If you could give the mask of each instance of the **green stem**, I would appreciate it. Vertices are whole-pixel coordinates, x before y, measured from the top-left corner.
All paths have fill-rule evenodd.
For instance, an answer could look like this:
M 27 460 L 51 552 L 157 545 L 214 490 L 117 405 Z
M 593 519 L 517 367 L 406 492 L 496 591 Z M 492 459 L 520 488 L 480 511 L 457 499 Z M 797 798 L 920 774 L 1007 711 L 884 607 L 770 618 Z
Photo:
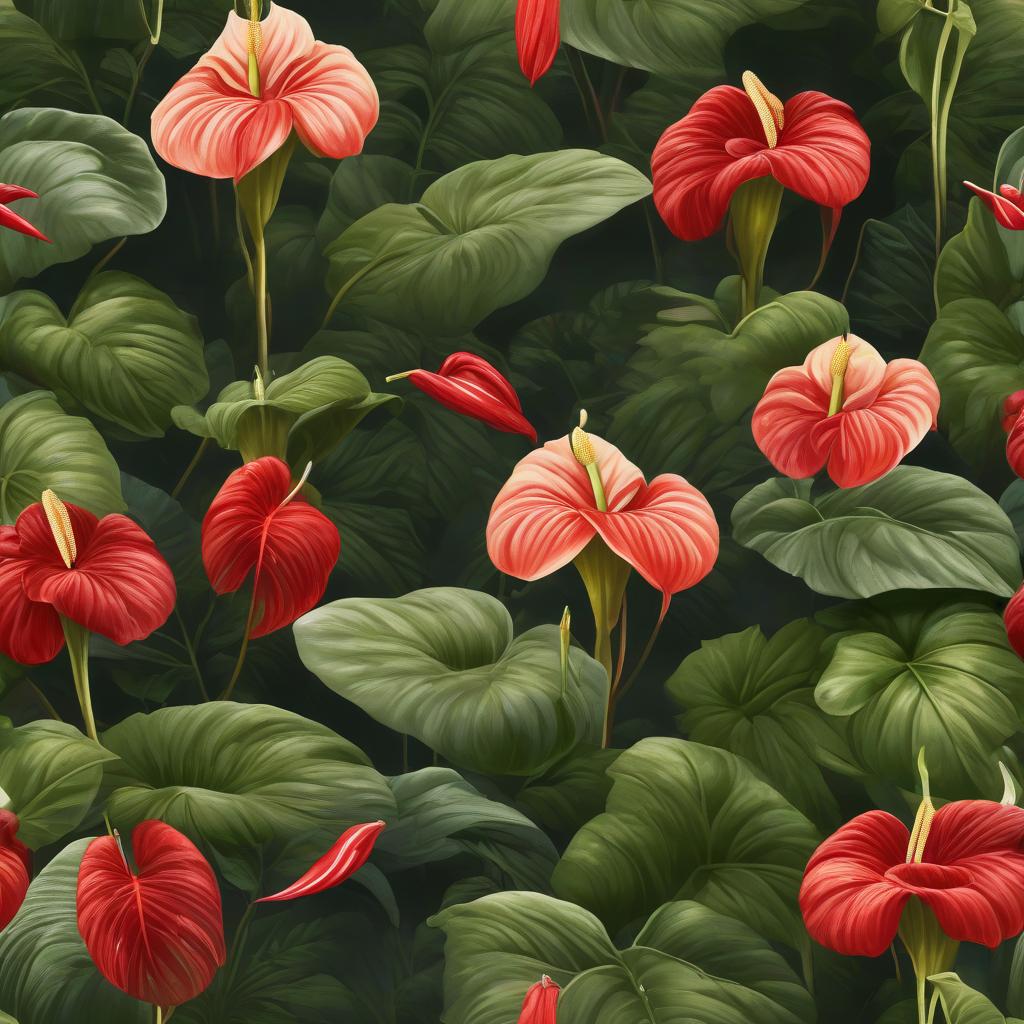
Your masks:
M 741 317 L 746 317 L 758 307 L 768 249 L 777 223 L 783 190 L 782 186 L 772 177 L 763 177 L 746 183 L 736 190 L 730 206 L 730 211 L 741 274 L 743 279 Z
M 54 706 L 38 686 L 26 677 L 25 681 L 27 685 L 32 691 L 37 700 L 51 718 L 56 721 L 64 721 Z
M 163 1015 L 161 1006 L 157 1005 L 155 1008 L 156 1012 L 156 1017 L 155 1024 L 163 1024 Z
M 664 284 L 664 271 L 663 258 L 656 231 L 656 223 L 651 211 L 654 202 L 645 198 L 641 204 L 650 241 L 654 267 L 654 273 L 656 284 Z
M 193 457 L 176 484 L 170 494 L 171 499 L 176 499 L 189 479 L 191 475 L 198 465 L 210 444 L 211 438 L 204 438 L 199 445 Z
M 267 268 L 265 232 L 262 228 L 254 237 L 255 260 L 254 269 L 256 313 L 257 321 L 258 364 L 265 380 L 269 380 L 269 336 L 267 316 Z
M 388 255 L 382 255 L 370 260 L 347 280 L 339 289 L 335 295 L 328 309 L 321 326 L 321 330 L 327 329 L 339 305 L 348 293 L 364 276 L 387 259 Z
M 203 676 L 200 668 L 198 662 L 193 644 L 189 636 L 186 625 L 176 606 L 174 613 L 178 623 L 182 636 L 198 685 L 203 701 L 206 702 L 210 699 L 205 687 Z
M 943 218 L 947 203 L 948 177 L 947 163 L 948 151 L 947 141 L 950 112 L 969 40 L 964 38 L 958 29 L 957 47 L 939 113 L 938 126 L 939 139 L 938 150 L 940 164 L 939 175 L 942 188 Z M 952 16 L 947 16 L 947 24 L 952 21 Z
M 615 696 L 615 702 L 620 701 L 630 689 L 643 669 L 653 650 L 660 633 L 667 609 L 660 616 L 650 635 L 641 655 L 625 683 Z
M 61 621 L 71 664 L 74 683 L 83 716 L 86 734 L 95 741 L 99 741 L 92 705 L 89 678 L 88 655 L 89 632 L 76 623 L 62 616 Z
M 926 978 L 919 974 L 916 978 L 916 988 L 917 1008 L 918 1024 L 927 1024 Z
M 253 592 L 246 621 L 242 642 L 235 666 L 229 681 L 224 691 L 218 699 L 226 701 L 230 699 L 245 662 L 252 628 L 256 604 L 256 591 L 254 582 Z
M 162 32 L 162 27 L 164 8 L 164 0 L 157 0 L 156 13 L 156 21 L 155 28 L 151 34 L 150 41 L 153 46 L 159 45 Z
M 87 279 L 90 279 L 100 273 L 105 267 L 123 247 L 127 241 L 126 235 L 118 241 L 96 264 L 90 272 Z
M 931 134 L 931 151 L 933 174 L 933 184 L 935 211 L 935 249 L 937 257 L 941 250 L 943 226 L 945 217 L 945 192 L 944 167 L 945 153 L 940 154 L 940 96 L 945 53 L 953 27 L 952 17 L 947 13 L 937 46 L 933 75 L 930 106 Z

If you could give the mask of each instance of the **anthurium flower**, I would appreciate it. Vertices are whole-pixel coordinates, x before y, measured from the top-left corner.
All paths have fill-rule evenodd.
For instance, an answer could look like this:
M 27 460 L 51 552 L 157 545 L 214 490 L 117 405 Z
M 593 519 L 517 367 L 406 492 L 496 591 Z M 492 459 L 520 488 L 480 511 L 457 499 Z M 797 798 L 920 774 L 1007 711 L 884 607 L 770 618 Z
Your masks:
M 869 175 L 870 142 L 849 105 L 818 92 L 801 92 L 784 103 L 766 89 L 751 71 L 743 75 L 743 89 L 725 85 L 714 87 L 697 100 L 687 115 L 664 131 L 652 154 L 654 201 L 667 226 L 683 240 L 697 240 L 711 235 L 721 224 L 734 193 L 743 183 L 768 176 L 797 194 L 837 213 L 863 191 Z
M 376 821 L 356 825 L 345 831 L 326 853 L 315 862 L 307 872 L 285 889 L 275 894 L 258 899 L 256 903 L 286 901 L 318 893 L 341 884 L 363 866 L 370 855 L 376 840 L 386 826 L 384 821 Z
M 560 44 L 560 0 L 518 0 L 515 24 L 516 41 L 520 67 L 524 75 L 530 80 L 531 86 L 551 68 Z
M 9 810 L 3 808 L 0 812 L 0 929 L 5 928 L 15 915 L 23 902 L 29 886 L 31 870 L 31 854 L 27 846 L 17 838 L 19 823 L 17 816 Z
M 1013 230 L 1024 230 L 1024 197 L 1020 189 L 1008 184 L 1001 185 L 997 194 L 965 180 L 964 185 L 973 191 L 993 213 L 997 221 L 1002 227 Z
M 500 571 L 525 580 L 539 579 L 574 561 L 587 586 L 597 625 L 595 656 L 612 676 L 609 635 L 618 618 L 627 578 L 631 567 L 663 594 L 661 618 L 665 615 L 672 595 L 699 582 L 712 569 L 719 550 L 719 533 L 713 511 L 703 495 L 678 475 L 664 474 L 646 483 L 642 474 L 615 446 L 584 431 L 585 415 L 571 436 L 549 442 L 520 461 L 494 501 L 487 526 L 487 547 L 492 562 Z
M 98 837 L 89 844 L 80 864 L 77 886 L 77 918 L 79 932 L 96 967 L 111 984 L 139 1000 L 164 1007 L 181 1005 L 205 990 L 226 958 L 220 892 L 212 869 L 195 845 L 184 835 L 162 821 L 148 820 L 136 826 L 132 834 L 133 856 L 139 872 L 132 872 L 117 836 Z
M 921 823 L 912 834 L 900 820 L 883 811 L 871 811 L 854 818 L 821 844 L 807 865 L 799 897 L 806 926 L 814 940 L 844 955 L 878 956 L 885 952 L 903 925 L 900 919 L 911 900 L 921 901 L 931 911 L 945 936 L 954 942 L 966 941 L 993 947 L 1024 930 L 1024 809 L 983 800 L 950 802 L 937 810 L 919 817 Z
M 1024 659 L 1024 586 L 1014 594 L 1008 603 L 1004 611 L 1004 622 L 1009 642 L 1020 658 Z
M 887 364 L 869 343 L 851 334 L 829 340 L 811 351 L 801 366 L 782 369 L 773 376 L 753 414 L 752 429 L 756 444 L 777 470 L 792 478 L 809 478 L 826 466 L 831 479 L 840 487 L 853 487 L 875 480 L 892 470 L 935 427 L 940 399 L 938 388 L 928 369 L 918 361 L 900 358 Z
M 560 988 L 549 976 L 543 975 L 540 981 L 530 987 L 524 1000 L 518 1020 L 518 1024 L 556 1024 L 556 1009 Z
M 449 409 L 479 420 L 500 431 L 523 434 L 535 443 L 537 438 L 536 430 L 523 415 L 519 398 L 509 381 L 493 366 L 483 358 L 467 352 L 456 352 L 446 358 L 436 373 L 418 369 L 386 377 L 387 382 L 408 377 L 411 383 Z
M 29 198 L 34 199 L 39 198 L 37 193 L 22 186 L 0 183 L 0 227 L 7 228 L 40 240 L 46 242 L 51 241 L 45 235 L 24 218 L 8 208 L 8 204 L 17 200 Z
M 1024 418 L 1021 414 L 1024 409 L 1024 390 L 1020 390 L 1007 397 L 1004 403 L 1003 427 L 1008 433 L 1006 449 L 1007 460 L 1014 473 L 1020 477 L 1024 477 Z
M 24 665 L 51 661 L 65 645 L 65 622 L 70 622 L 122 645 L 145 638 L 165 622 L 175 606 L 176 590 L 173 574 L 148 535 L 128 517 L 114 513 L 99 519 L 87 510 L 61 500 L 47 490 L 42 501 L 25 508 L 13 526 L 0 526 L 0 651 Z
M 224 31 L 198 64 L 176 83 L 152 113 L 153 147 L 170 164 L 210 178 L 233 178 L 236 182 L 282 147 L 293 131 L 314 154 L 339 159 L 361 152 L 365 137 L 377 121 L 379 110 L 378 94 L 368 73 L 347 48 L 315 41 L 309 23 L 297 13 L 273 4 L 265 20 L 252 22 L 230 12 Z
M 296 486 L 287 463 L 270 455 L 243 465 L 230 475 L 210 505 L 202 525 L 202 558 L 214 591 L 221 595 L 239 590 L 252 573 L 253 591 L 250 635 L 257 638 L 282 628 L 313 607 L 321 597 L 340 554 L 340 538 L 336 525 L 299 495 L 305 477 Z

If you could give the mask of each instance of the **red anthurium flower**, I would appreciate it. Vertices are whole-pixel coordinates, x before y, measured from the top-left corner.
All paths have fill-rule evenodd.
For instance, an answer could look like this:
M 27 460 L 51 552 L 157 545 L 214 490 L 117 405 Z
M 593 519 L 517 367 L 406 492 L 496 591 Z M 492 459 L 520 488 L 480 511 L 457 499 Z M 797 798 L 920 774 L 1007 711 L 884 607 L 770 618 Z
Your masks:
M 666 130 L 654 149 L 652 160 L 655 204 L 668 227 L 683 240 L 697 240 L 711 235 L 721 224 L 734 193 L 745 182 L 766 177 L 831 211 L 833 233 L 841 210 L 864 190 L 869 174 L 870 142 L 849 106 L 820 92 L 802 92 L 782 104 L 750 71 L 743 74 L 744 89 L 717 85 L 698 99 L 687 115 Z
M 552 440 L 520 461 L 493 503 L 487 528 L 487 547 L 492 561 L 499 570 L 528 581 L 543 577 L 573 561 L 596 536 L 616 555 L 663 593 L 663 615 L 673 594 L 696 584 L 711 570 L 718 555 L 719 533 L 713 511 L 703 495 L 678 475 L 664 474 L 646 483 L 642 473 L 614 446 L 577 428 L 570 438 Z
M 1006 184 L 1000 185 L 998 193 L 984 189 L 970 182 L 964 181 L 965 185 L 977 194 L 994 215 L 997 221 L 1002 227 L 1013 230 L 1024 230 L 1024 196 L 1019 188 Z
M 15 915 L 23 902 L 29 886 L 31 870 L 31 852 L 16 836 L 19 825 L 18 818 L 10 810 L 0 810 L 0 929 L 5 928 Z
M 530 987 L 524 1000 L 518 1020 L 518 1024 L 556 1024 L 556 1008 L 560 990 L 559 986 L 547 975 L 543 975 L 540 981 Z
M 339 885 L 361 868 L 368 858 L 378 837 L 386 826 L 384 821 L 376 821 L 370 823 L 358 824 L 348 829 L 323 856 L 318 859 L 307 872 L 284 890 L 256 901 L 258 903 L 290 900 L 318 893 Z
M 132 871 L 116 837 L 106 836 L 91 841 L 82 859 L 77 884 L 77 915 L 79 931 L 97 968 L 113 985 L 137 999 L 163 1007 L 178 1006 L 205 990 L 226 958 L 220 893 L 214 873 L 201 853 L 187 837 L 163 822 L 151 820 L 138 824 L 131 835 L 137 874 Z
M 849 335 L 827 341 L 810 352 L 801 367 L 788 367 L 774 374 L 753 414 L 752 429 L 756 444 L 777 470 L 795 479 L 810 477 L 826 466 L 830 477 L 839 487 L 852 487 L 874 481 L 894 468 L 935 427 L 940 398 L 936 383 L 927 368 L 916 360 L 898 359 L 887 364 L 870 344 L 855 336 Z
M 1024 809 L 981 800 L 950 802 L 932 814 L 930 832 L 926 825 L 912 834 L 901 821 L 886 812 L 872 811 L 858 816 L 822 843 L 807 865 L 800 893 L 800 904 L 807 929 L 816 941 L 844 955 L 881 956 L 895 939 L 905 907 L 912 896 L 923 902 L 933 913 L 943 933 L 954 942 L 965 941 L 993 947 L 1024 930 Z
M 1024 659 L 1024 586 L 1014 594 L 1004 610 L 1004 622 L 1009 642 L 1020 658 Z
M 500 431 L 523 434 L 536 443 L 536 431 L 523 414 L 518 396 L 510 383 L 499 371 L 483 358 L 467 352 L 456 352 L 446 358 L 436 373 L 418 369 L 386 377 L 387 382 L 408 377 L 415 386 L 451 410 L 475 418 Z
M 1024 409 L 1024 390 L 1020 390 L 1007 397 L 1004 403 L 1003 427 L 1008 433 L 1006 450 L 1007 460 L 1011 468 L 1017 476 L 1024 478 L 1024 418 L 1021 414 Z
M 520 67 L 524 75 L 530 80 L 531 86 L 550 69 L 555 59 L 560 42 L 560 0 L 518 0 L 515 24 L 516 40 Z
M 273 4 L 264 21 L 247 21 L 232 12 L 220 37 L 192 70 L 176 83 L 152 115 L 152 137 L 155 150 L 170 164 L 210 178 L 233 178 L 236 182 L 279 149 L 293 131 L 314 154 L 339 159 L 361 152 L 365 137 L 377 121 L 379 111 L 378 94 L 368 73 L 347 48 L 315 41 L 309 23 L 296 13 Z
M 175 605 L 176 590 L 172 572 L 147 534 L 127 516 L 114 514 L 99 519 L 84 508 L 62 502 L 48 490 L 41 501 L 24 509 L 14 526 L 0 526 L 0 587 L 5 598 L 0 603 L 0 651 L 25 665 L 51 661 L 65 645 L 62 618 L 123 645 L 147 637 L 167 620 Z
M 4 227 L 46 242 L 51 241 L 47 237 L 24 218 L 8 208 L 8 204 L 15 201 L 28 198 L 33 199 L 39 198 L 37 193 L 21 186 L 0 183 L 0 227 Z
M 287 625 L 314 606 L 326 590 L 327 580 L 340 555 L 340 536 L 334 524 L 298 494 L 304 479 L 294 486 L 290 469 L 282 460 L 269 456 L 247 463 L 231 474 L 209 507 L 202 526 L 202 554 L 206 572 L 217 594 L 237 591 L 253 573 L 251 637 L 261 637 Z

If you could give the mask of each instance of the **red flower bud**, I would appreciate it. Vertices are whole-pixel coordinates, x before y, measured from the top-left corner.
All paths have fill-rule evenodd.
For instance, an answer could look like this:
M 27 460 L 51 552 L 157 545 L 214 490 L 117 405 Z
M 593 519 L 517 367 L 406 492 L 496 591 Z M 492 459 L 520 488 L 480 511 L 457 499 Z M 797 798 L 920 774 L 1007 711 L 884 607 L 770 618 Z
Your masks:
M 556 1024 L 556 1009 L 560 988 L 549 976 L 543 975 L 540 981 L 535 984 L 528 990 L 521 1009 L 518 1024 Z
M 0 810 L 0 929 L 4 928 L 14 917 L 25 898 L 29 884 L 31 869 L 31 852 L 16 836 L 19 825 L 18 817 L 8 810 Z

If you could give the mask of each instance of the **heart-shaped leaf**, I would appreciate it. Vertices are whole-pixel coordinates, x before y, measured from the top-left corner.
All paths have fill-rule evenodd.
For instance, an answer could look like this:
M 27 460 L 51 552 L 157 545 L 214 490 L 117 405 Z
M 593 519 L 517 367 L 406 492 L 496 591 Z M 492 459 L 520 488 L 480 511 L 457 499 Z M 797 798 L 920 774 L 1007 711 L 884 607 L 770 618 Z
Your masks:
M 502 603 L 483 593 L 453 588 L 431 588 L 393 599 L 344 599 L 315 609 L 297 621 L 294 628 L 299 654 L 306 666 L 326 684 L 390 728 L 418 738 L 457 765 L 488 773 L 530 775 L 584 740 L 598 743 L 608 682 L 602 667 L 579 649 L 571 649 L 568 686 L 563 694 L 558 626 L 538 626 L 514 639 L 512 620 Z
M 102 781 L 104 763 L 116 760 L 116 756 L 83 735 L 71 725 L 54 721 L 36 721 L 17 728 L 0 730 L 0 786 L 10 799 L 10 808 L 19 818 L 18 838 L 30 847 L 37 849 L 64 836 L 80 823 L 88 811 Z
M 896 589 L 966 588 L 1009 597 L 1021 582 L 1019 553 L 1013 526 L 995 501 L 963 478 L 918 467 L 902 466 L 869 485 L 832 491 L 812 500 L 811 481 L 774 478 L 754 488 L 734 506 L 732 517 L 734 536 L 739 543 L 758 552 L 782 570 L 800 578 L 816 592 L 845 598 L 867 597 Z
M 296 466 L 319 460 L 335 447 L 368 413 L 382 404 L 396 400 L 396 395 L 372 393 L 365 377 L 350 363 L 333 356 L 319 356 L 266 384 L 264 398 L 256 398 L 251 381 L 236 381 L 225 387 L 204 415 L 190 406 L 176 407 L 171 416 L 178 426 L 199 436 L 214 438 L 222 448 L 240 451 L 246 461 L 272 454 Z
M 112 1024 L 151 1024 L 152 1008 L 115 989 L 97 970 L 79 933 L 76 912 L 76 890 L 80 862 L 90 839 L 80 839 L 59 852 L 36 877 L 16 918 L 0 935 L 0 1004 L 22 1024 L 54 1024 L 59 1021 L 97 1020 Z
M 826 632 L 806 620 L 796 620 L 767 639 L 759 626 L 702 643 L 701 648 L 688 656 L 665 684 L 669 694 L 685 712 L 678 717 L 682 733 L 696 742 L 723 748 L 750 760 L 793 805 L 822 826 L 838 824 L 838 807 L 814 760 L 818 748 L 833 749 L 846 747 L 835 726 L 815 705 L 813 688 L 821 668 L 820 648 Z
M 65 414 L 51 392 L 33 391 L 3 403 L 0 410 L 0 522 L 12 524 L 23 509 L 39 500 L 44 489 L 53 489 L 64 500 L 88 509 L 99 516 L 124 509 L 117 465 L 98 432 L 87 419 Z
M 983 994 L 967 986 L 956 973 L 946 972 L 929 978 L 942 1005 L 943 1013 L 948 1024 L 1013 1024 L 1013 1018 L 1005 1018 L 995 1005 Z
M 1001 745 L 1022 727 L 1024 684 L 1020 661 L 1008 644 L 1001 616 L 984 604 L 946 600 L 940 595 L 920 595 L 916 600 L 904 594 L 822 613 L 819 620 L 838 632 L 831 658 L 814 692 L 817 703 L 827 714 L 848 717 L 847 737 L 858 760 L 874 774 L 912 791 L 917 777 L 916 752 L 923 746 L 927 749 L 932 791 L 945 799 L 978 797 L 994 799 L 1002 788 L 997 764 Z
M 138 278 L 122 272 L 107 272 L 89 279 L 66 319 L 48 295 L 33 291 L 17 292 L 0 301 L 0 370 L 11 370 L 52 390 L 68 407 L 82 406 L 90 413 L 144 437 L 161 437 L 170 423 L 170 411 L 175 405 L 196 401 L 206 393 L 209 383 L 203 356 L 203 339 L 195 319 L 177 307 L 165 294 Z
M 0 181 L 16 183 L 37 192 L 40 199 L 19 201 L 12 206 L 53 241 L 48 245 L 10 230 L 0 235 L 0 293 L 9 291 L 20 278 L 31 277 L 53 264 L 74 260 L 86 254 L 96 242 L 150 232 L 162 221 L 166 210 L 165 184 L 146 143 L 107 117 L 46 108 L 27 108 L 12 111 L 0 119 Z
M 667 738 L 647 738 L 621 754 L 608 771 L 614 783 L 604 812 L 584 826 L 573 838 L 555 870 L 552 882 L 556 895 L 590 909 L 614 929 L 645 915 L 667 900 L 687 897 L 741 920 L 764 936 L 798 946 L 807 940 L 795 901 L 804 867 L 818 840 L 812 824 L 733 754 L 692 742 Z
M 327 285 L 340 308 L 423 333 L 459 334 L 472 328 L 490 313 L 523 297 L 539 285 L 558 246 L 569 237 L 597 224 L 651 192 L 650 180 L 623 162 L 586 150 L 573 149 L 527 156 L 512 156 L 466 164 L 430 185 L 417 205 L 388 204 L 364 216 L 326 248 L 330 264 Z
M 220 701 L 191 707 L 175 707 L 129 717 L 103 734 L 103 744 L 121 758 L 107 769 L 110 819 L 123 829 L 148 818 L 158 818 L 179 829 L 205 849 L 231 856 L 235 851 L 275 841 L 285 843 L 298 837 L 324 850 L 352 823 L 392 817 L 395 803 L 384 779 L 372 769 L 362 751 L 326 727 L 280 708 Z M 281 872 L 308 867 L 308 862 L 278 867 Z

